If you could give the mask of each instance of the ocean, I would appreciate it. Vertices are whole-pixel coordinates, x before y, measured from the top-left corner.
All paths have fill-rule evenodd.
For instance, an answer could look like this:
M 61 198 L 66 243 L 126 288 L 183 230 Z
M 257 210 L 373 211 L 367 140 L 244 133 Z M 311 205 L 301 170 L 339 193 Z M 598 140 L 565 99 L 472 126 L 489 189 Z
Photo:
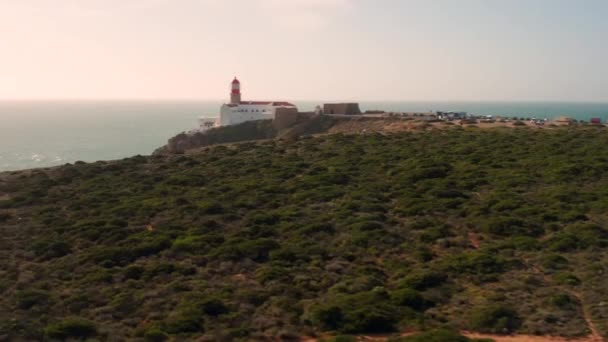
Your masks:
M 220 101 L 165 101 L 159 102 L 143 101 L 0 101 L 0 171 L 4 171 L 53 166 L 78 161 L 90 162 L 123 158 L 139 154 L 146 155 L 150 154 L 175 134 L 195 128 L 199 115 L 216 116 L 219 111 Z M 446 111 L 465 111 L 473 114 L 553 118 L 564 115 L 583 120 L 598 117 L 608 121 L 608 103 L 557 103 L 529 102 L 361 102 L 362 110 L 376 109 L 395 112 Z M 323 101 L 295 102 L 301 110 L 311 110 Z

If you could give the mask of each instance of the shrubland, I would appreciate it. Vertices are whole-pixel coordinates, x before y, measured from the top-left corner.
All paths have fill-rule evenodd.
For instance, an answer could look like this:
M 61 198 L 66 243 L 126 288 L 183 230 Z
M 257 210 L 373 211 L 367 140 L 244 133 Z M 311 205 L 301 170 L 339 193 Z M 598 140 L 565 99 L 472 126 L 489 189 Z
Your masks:
M 79 163 L 54 168 L 0 174 L 0 222 L 0 340 L 78 339 L 163 341 L 168 339 L 253 340 L 272 337 L 282 339 L 333 334 L 346 341 L 356 334 L 430 331 L 402 341 L 468 341 L 450 331 L 465 330 L 500 334 L 519 333 L 573 337 L 590 333 L 583 314 L 584 310 L 604 335 L 608 332 L 608 289 L 605 285 L 608 268 L 608 148 L 608 135 L 599 127 L 544 130 L 453 128 L 439 131 L 390 134 L 335 135 L 210 147 L 194 154 L 129 158 L 111 162 Z

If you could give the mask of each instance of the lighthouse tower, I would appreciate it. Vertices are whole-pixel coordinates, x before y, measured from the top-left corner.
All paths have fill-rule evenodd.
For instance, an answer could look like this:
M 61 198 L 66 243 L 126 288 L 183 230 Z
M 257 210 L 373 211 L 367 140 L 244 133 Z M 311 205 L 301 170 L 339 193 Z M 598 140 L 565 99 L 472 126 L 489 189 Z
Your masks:
M 231 83 L 231 87 L 230 102 L 222 105 L 219 118 L 211 127 L 234 125 L 249 121 L 264 120 L 271 120 L 275 118 L 277 110 L 286 108 L 292 110 L 297 110 L 296 106 L 288 102 L 282 101 L 243 101 L 241 95 L 240 81 L 235 77 Z M 201 121 L 201 131 L 208 129 L 204 125 L 208 121 Z
M 220 113 L 219 118 L 215 117 L 203 117 L 199 118 L 199 125 L 198 132 L 203 132 L 215 127 L 234 125 L 249 121 L 264 120 L 271 120 L 275 119 L 278 110 L 282 111 L 287 110 L 291 112 L 297 113 L 297 107 L 291 103 L 283 101 L 242 101 L 240 87 L 240 81 L 235 77 L 231 83 L 231 87 L 230 102 L 222 105 L 220 109 Z
M 240 83 L 240 81 L 235 77 L 231 84 L 231 90 L 230 103 L 233 104 L 240 104 L 241 100 Z

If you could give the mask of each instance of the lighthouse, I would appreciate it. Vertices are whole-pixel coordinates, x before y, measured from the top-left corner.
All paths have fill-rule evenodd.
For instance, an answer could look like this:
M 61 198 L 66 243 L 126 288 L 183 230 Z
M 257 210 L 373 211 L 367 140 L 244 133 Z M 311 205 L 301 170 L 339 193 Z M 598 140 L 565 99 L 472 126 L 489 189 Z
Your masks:
M 231 84 L 231 88 L 230 103 L 233 104 L 240 104 L 241 100 L 240 81 L 235 77 Z
M 231 83 L 230 102 L 221 105 L 219 118 L 203 117 L 199 118 L 199 127 L 198 131 L 202 132 L 214 127 L 233 125 L 249 121 L 264 120 L 270 120 L 274 119 L 277 111 L 286 109 L 297 111 L 297 107 L 292 103 L 283 101 L 243 101 L 241 97 L 240 81 L 235 77 Z

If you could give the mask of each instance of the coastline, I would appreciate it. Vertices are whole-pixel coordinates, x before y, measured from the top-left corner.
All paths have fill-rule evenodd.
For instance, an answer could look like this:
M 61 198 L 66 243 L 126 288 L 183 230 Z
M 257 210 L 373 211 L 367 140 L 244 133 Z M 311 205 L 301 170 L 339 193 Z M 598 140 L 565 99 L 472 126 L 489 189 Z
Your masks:
M 570 125 L 566 124 L 548 124 L 544 126 L 540 126 L 536 125 L 530 121 L 521 121 L 526 125 L 520 126 L 515 126 L 513 122 L 480 122 L 473 124 L 458 124 L 454 123 L 417 121 L 394 118 L 380 117 L 374 118 L 360 116 L 362 117 L 357 117 L 341 118 L 337 119 L 338 123 L 330 128 L 325 132 L 319 132 L 311 135 L 344 134 L 365 134 L 374 133 L 391 134 L 403 132 L 422 132 L 426 130 L 469 129 L 521 129 L 544 130 L 567 129 L 602 129 L 607 127 L 603 125 L 585 124 L 578 123 Z M 88 162 L 84 161 L 77 161 L 61 164 L 10 170 L 0 170 L 0 180 L 2 180 L 2 176 L 17 173 L 51 170 L 57 168 L 67 165 L 73 165 L 77 163 L 85 163 L 89 164 L 98 163 L 110 163 L 138 156 L 148 157 L 157 154 L 165 154 L 163 153 L 156 153 L 168 145 L 163 145 L 150 152 L 150 154 L 137 154 L 121 158 L 92 161 Z M 203 149 L 217 145 L 230 145 L 242 143 L 251 143 L 262 142 L 276 139 L 278 137 L 272 137 L 261 139 L 248 139 L 214 143 L 201 146 L 195 146 L 184 150 L 184 152 L 191 153 L 197 153 L 199 149 Z M 169 140 L 182 136 L 186 133 L 181 133 L 171 138 Z M 284 136 L 280 138 L 292 138 L 294 137 Z

